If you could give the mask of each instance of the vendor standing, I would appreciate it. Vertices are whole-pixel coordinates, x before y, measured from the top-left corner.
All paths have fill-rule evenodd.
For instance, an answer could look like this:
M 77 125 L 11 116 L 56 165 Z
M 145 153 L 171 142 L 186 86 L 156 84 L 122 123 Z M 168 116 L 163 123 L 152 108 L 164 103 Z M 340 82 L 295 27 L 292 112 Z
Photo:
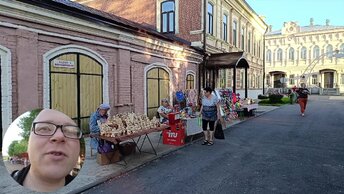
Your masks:
M 167 123 L 168 121 L 168 114 L 172 112 L 173 112 L 173 108 L 172 105 L 171 107 L 167 98 L 163 98 L 162 100 L 161 98 L 161 105 L 158 109 L 157 111 L 160 117 L 160 123 Z
M 95 112 L 91 115 L 89 124 L 90 130 L 90 134 L 93 135 L 99 135 L 100 133 L 100 131 L 99 124 L 104 123 L 107 121 L 108 117 L 108 111 L 110 108 L 109 104 L 105 103 L 103 103 L 97 108 L 96 112 Z M 92 149 L 98 149 L 98 140 L 95 138 L 91 138 L 90 144 Z

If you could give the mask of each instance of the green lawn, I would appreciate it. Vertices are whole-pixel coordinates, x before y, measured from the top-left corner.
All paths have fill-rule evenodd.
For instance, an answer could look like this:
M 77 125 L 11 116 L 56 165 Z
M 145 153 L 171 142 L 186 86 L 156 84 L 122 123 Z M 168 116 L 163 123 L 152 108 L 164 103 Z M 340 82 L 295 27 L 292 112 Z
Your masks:
M 270 99 L 264 99 L 260 100 L 260 102 L 258 104 L 266 106 L 281 106 L 286 104 L 290 104 L 290 98 L 288 97 L 284 97 L 280 100 L 282 101 L 278 103 L 272 103 L 268 100 Z

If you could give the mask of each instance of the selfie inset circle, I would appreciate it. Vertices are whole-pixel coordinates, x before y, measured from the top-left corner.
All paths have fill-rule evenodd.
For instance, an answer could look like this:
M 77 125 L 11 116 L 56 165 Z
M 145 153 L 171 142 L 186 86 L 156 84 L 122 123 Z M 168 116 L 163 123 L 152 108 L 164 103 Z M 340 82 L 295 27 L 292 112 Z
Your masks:
M 84 140 L 80 134 L 81 130 L 73 120 L 65 114 L 59 111 L 51 109 L 36 109 L 25 113 L 21 115 L 11 123 L 4 136 L 2 148 L 3 161 L 10 176 L 19 184 L 34 191 L 45 192 L 50 192 L 55 191 L 67 185 L 77 176 L 83 165 L 85 157 L 85 144 Z M 26 176 L 30 173 L 35 179 L 40 181 L 40 185 L 26 185 L 31 181 L 24 181 L 32 176 Z M 58 184 L 47 187 L 41 187 L 47 179 L 55 179 Z

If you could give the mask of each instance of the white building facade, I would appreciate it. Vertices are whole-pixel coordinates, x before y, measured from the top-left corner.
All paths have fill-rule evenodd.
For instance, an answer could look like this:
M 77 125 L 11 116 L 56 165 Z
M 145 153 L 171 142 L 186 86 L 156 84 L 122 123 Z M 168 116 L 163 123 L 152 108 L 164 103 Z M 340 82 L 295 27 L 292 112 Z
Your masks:
M 290 88 L 294 86 L 299 86 L 300 83 L 305 82 L 312 92 L 325 95 L 335 95 L 344 94 L 344 26 L 331 26 L 328 19 L 324 25 L 315 25 L 312 18 L 308 26 L 300 26 L 295 22 L 285 22 L 283 28 L 277 31 L 270 31 L 266 34 L 265 41 L 265 70 L 266 74 L 265 81 L 267 88 Z M 284 77 L 286 79 L 280 79 Z

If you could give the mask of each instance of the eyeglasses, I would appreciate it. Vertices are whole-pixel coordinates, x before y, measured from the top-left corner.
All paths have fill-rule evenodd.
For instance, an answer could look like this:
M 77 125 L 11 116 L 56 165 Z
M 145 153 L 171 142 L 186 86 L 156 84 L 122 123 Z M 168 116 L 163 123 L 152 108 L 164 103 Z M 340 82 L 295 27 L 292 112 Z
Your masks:
M 79 139 L 82 137 L 82 133 L 81 129 L 77 126 L 71 125 L 56 125 L 52 123 L 48 122 L 34 122 L 33 125 L 33 130 L 34 134 L 41 136 L 53 136 L 56 132 L 58 128 L 61 128 L 61 130 L 65 137 L 73 139 Z

